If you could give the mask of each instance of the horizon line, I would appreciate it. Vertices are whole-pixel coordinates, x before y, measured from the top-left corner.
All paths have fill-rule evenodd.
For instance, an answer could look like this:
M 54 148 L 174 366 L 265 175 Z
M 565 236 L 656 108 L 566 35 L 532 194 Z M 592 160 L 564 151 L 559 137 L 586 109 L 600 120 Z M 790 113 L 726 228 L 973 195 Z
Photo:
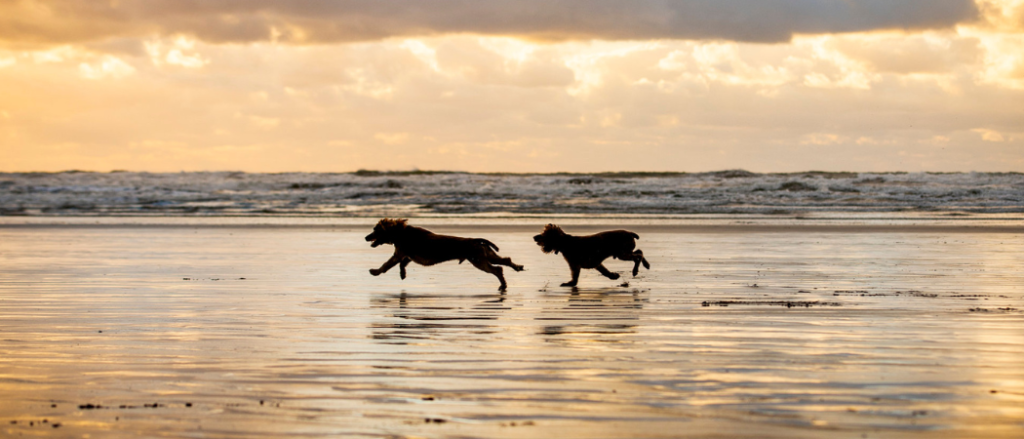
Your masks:
M 504 176 L 575 176 L 579 175 L 628 177 L 633 176 L 671 176 L 713 174 L 723 174 L 728 177 L 738 177 L 758 175 L 815 175 L 872 174 L 890 175 L 919 174 L 939 175 L 944 174 L 1024 174 L 1022 171 L 829 171 L 815 170 L 784 172 L 756 172 L 738 168 L 709 171 L 605 171 L 583 172 L 565 171 L 543 172 L 480 172 L 456 170 L 386 170 L 360 169 L 353 171 L 295 171 L 255 172 L 236 170 L 144 171 L 118 169 L 107 171 L 72 169 L 57 171 L 4 171 L 0 170 L 0 174 L 114 174 L 123 173 L 146 174 L 195 174 L 214 173 L 271 175 L 294 174 L 315 174 L 332 175 L 349 174 L 368 177 L 379 176 L 401 176 L 458 174 Z

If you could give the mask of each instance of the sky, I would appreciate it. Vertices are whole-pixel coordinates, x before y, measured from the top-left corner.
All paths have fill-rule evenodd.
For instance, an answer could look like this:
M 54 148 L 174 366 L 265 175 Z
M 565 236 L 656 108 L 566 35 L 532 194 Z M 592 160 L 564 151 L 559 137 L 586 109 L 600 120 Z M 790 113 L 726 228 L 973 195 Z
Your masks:
M 160 172 L 233 170 L 251 172 L 347 172 L 359 169 L 494 172 L 707 171 L 739 168 L 757 172 L 840 171 L 1024 172 L 1024 0 L 286 0 L 0 0 L 0 171 L 122 170 Z

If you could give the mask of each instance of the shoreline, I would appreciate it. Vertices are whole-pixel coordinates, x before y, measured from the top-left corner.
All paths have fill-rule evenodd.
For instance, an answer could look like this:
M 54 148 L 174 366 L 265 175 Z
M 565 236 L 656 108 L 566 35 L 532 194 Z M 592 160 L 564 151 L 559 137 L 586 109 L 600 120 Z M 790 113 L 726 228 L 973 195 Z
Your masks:
M 955 234 L 978 233 L 995 233 L 1024 234 L 1024 226 L 975 226 L 913 225 L 712 225 L 643 225 L 599 224 L 569 225 L 573 231 L 596 231 L 619 227 L 637 231 L 660 233 L 946 233 Z M 122 228 L 133 229 L 262 229 L 359 230 L 372 227 L 372 223 L 365 226 L 355 225 L 286 225 L 264 224 L 238 225 L 224 224 L 0 224 L 0 229 L 118 229 Z M 531 226 L 521 225 L 462 224 L 456 225 L 446 224 L 418 223 L 414 225 L 423 226 L 437 231 L 452 230 L 490 230 L 508 232 L 537 232 L 542 225 Z
M 468 230 L 514 232 L 535 232 L 545 224 L 554 223 L 578 232 L 588 232 L 620 228 L 655 233 L 1018 233 L 1024 233 L 1024 218 L 960 218 L 954 219 L 929 217 L 797 218 L 736 217 L 647 217 L 641 216 L 605 217 L 551 216 L 531 217 L 410 217 L 410 222 L 415 225 L 439 231 Z M 149 217 L 108 216 L 104 217 L 0 217 L 0 229 L 145 229 L 150 228 L 261 229 L 359 230 L 372 228 L 378 217 Z

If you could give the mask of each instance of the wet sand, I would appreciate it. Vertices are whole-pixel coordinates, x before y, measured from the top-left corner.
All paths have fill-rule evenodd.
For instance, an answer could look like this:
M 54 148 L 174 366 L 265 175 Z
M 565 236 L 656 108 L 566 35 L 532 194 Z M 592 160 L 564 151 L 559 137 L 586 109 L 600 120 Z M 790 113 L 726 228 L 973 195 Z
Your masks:
M 626 276 L 616 282 L 584 270 L 578 291 L 557 286 L 569 278 L 562 258 L 541 253 L 524 227 L 453 225 L 435 230 L 488 238 L 528 271 L 507 274 L 510 290 L 498 295 L 494 278 L 465 264 L 449 263 L 433 267 L 411 266 L 404 282 L 395 270 L 376 278 L 367 274 L 390 256 L 391 246 L 371 249 L 362 239 L 369 229 L 362 226 L 314 227 L 0 227 L 0 436 L 105 437 L 696 437 L 1007 438 L 1024 436 L 1024 241 L 1018 230 L 887 229 L 796 227 L 768 230 L 731 228 L 635 227 L 652 268 L 631 279 L 627 262 L 610 261 L 609 268 Z

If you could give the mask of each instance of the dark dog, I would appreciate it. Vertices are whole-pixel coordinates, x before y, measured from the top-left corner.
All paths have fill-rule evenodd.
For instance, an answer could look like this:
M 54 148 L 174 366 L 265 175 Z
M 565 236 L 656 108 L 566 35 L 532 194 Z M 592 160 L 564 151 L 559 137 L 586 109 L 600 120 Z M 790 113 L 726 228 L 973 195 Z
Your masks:
M 496 245 L 485 239 L 456 237 L 436 234 L 425 229 L 408 225 L 406 219 L 393 219 L 385 218 L 380 220 L 374 228 L 372 233 L 366 236 L 366 241 L 372 242 L 371 246 L 376 247 L 383 244 L 392 244 L 396 247 L 393 256 L 378 269 L 369 269 L 370 273 L 375 276 L 385 273 L 397 263 L 400 268 L 400 278 L 406 279 L 406 267 L 411 261 L 426 266 L 457 259 L 461 263 L 466 260 L 482 271 L 493 274 L 501 283 L 499 289 L 503 291 L 507 287 L 500 265 L 508 266 L 517 271 L 523 271 L 523 266 L 514 264 L 509 258 L 502 258 L 495 252 L 499 250 Z
M 635 239 L 639 239 L 638 234 L 624 230 L 608 231 L 586 236 L 575 236 L 567 234 L 559 227 L 549 223 L 544 229 L 542 233 L 534 237 L 535 242 L 540 246 L 545 253 L 561 253 L 570 266 L 572 277 L 571 281 L 562 284 L 562 286 L 576 286 L 578 281 L 581 268 L 595 268 L 603 275 L 613 280 L 621 277 L 616 273 L 611 272 L 601 264 L 608 257 L 634 262 L 633 276 L 637 275 L 641 263 L 647 269 L 651 269 L 641 250 L 634 251 Z

